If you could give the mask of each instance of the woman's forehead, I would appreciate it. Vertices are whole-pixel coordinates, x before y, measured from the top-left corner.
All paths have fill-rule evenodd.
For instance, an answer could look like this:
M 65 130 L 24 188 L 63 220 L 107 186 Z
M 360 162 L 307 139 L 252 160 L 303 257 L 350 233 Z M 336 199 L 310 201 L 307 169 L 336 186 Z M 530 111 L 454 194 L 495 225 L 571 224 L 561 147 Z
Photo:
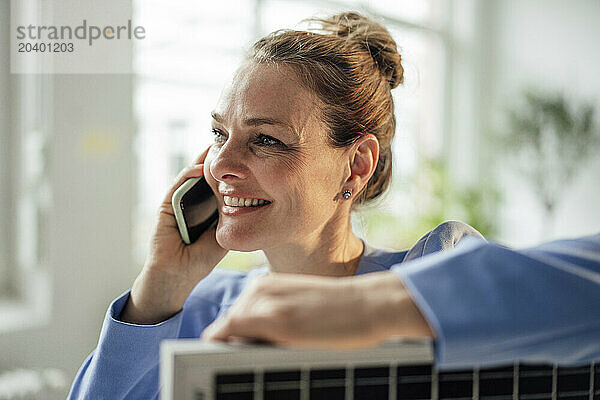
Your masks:
M 298 126 L 304 126 L 310 117 L 316 115 L 317 99 L 315 95 L 301 85 L 295 72 L 292 68 L 284 65 L 249 63 L 239 68 L 232 81 L 223 91 L 214 112 L 228 121 L 258 117 L 263 117 L 284 120 Z

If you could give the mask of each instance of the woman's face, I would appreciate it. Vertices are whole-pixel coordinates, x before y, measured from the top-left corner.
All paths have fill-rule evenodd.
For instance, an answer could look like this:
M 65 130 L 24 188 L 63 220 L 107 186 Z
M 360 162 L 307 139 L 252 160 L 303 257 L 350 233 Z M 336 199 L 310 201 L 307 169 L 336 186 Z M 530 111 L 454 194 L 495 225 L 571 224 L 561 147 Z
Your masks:
M 339 194 L 345 180 L 350 174 L 347 151 L 333 148 L 327 144 L 325 127 L 321 119 L 319 99 L 298 83 L 295 73 L 289 67 L 249 63 L 240 69 L 229 86 L 223 92 L 213 113 L 212 130 L 215 141 L 205 160 L 204 173 L 207 181 L 216 194 L 219 210 L 219 220 L 216 237 L 220 245 L 228 249 L 246 251 L 265 249 L 292 243 L 300 245 L 319 242 L 327 232 L 327 228 L 342 218 L 347 218 L 349 208 Z

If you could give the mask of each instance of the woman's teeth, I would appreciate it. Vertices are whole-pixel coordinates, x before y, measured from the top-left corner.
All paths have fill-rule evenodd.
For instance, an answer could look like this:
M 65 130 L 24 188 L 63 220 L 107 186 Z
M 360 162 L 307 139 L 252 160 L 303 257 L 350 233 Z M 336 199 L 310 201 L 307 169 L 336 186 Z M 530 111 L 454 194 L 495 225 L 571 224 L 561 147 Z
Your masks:
M 260 199 L 245 198 L 237 197 L 224 196 L 224 201 L 225 205 L 229 206 L 246 207 L 258 206 L 270 203 L 268 201 Z

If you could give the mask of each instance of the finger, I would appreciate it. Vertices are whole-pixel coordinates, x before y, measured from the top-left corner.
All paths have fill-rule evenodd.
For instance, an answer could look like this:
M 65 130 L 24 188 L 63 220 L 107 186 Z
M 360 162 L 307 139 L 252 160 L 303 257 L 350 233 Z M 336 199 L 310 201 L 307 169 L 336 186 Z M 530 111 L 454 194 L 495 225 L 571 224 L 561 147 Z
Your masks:
M 201 336 L 201 339 L 211 341 L 225 340 L 228 335 L 227 330 L 224 326 L 226 322 L 227 317 L 222 316 L 216 320 L 207 327 L 204 330 Z
M 167 194 L 163 202 L 166 203 L 170 203 L 173 195 L 176 190 L 187 180 L 191 178 L 203 176 L 203 164 L 211 147 L 210 146 L 202 152 L 194 161 L 192 165 L 185 168 L 181 171 L 175 179 L 174 183 Z
M 196 164 L 189 167 L 184 168 L 178 175 L 175 179 L 175 183 L 172 185 L 164 199 L 163 202 L 170 204 L 174 193 L 184 182 L 191 178 L 203 176 L 203 164 Z
M 268 335 L 268 330 L 264 329 L 267 321 L 262 320 L 258 318 L 238 317 L 233 317 L 225 316 L 220 318 L 208 327 L 207 327 L 202 335 L 202 339 L 218 341 L 228 341 L 234 338 L 242 338 L 253 341 L 258 341 L 265 342 L 274 339 Z
M 194 164 L 203 164 L 212 145 L 205 150 L 195 159 Z

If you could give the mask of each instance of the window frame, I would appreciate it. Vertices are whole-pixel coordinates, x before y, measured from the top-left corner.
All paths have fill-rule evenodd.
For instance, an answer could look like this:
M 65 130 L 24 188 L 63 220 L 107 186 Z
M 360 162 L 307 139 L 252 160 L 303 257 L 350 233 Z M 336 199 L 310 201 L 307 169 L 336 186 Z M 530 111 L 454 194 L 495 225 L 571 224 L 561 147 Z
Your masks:
M 39 250 L 48 248 L 48 238 L 40 222 L 47 219 L 50 203 L 47 199 L 49 185 L 46 172 L 47 134 L 50 123 L 48 110 L 49 101 L 52 97 L 51 78 L 44 74 L 11 74 L 11 44 L 9 40 L 0 49 L 5 56 L 3 60 L 7 68 L 3 70 L 0 84 L 7 93 L 0 101 L 6 114 L 0 126 L 2 140 L 5 144 L 0 152 L 0 181 L 4 195 L 1 199 L 0 230 L 1 249 L 0 268 L 4 278 L 0 283 L 0 332 L 6 332 L 38 326 L 50 322 L 52 292 L 46 257 Z M 0 0 L 4 9 L 2 25 L 6 27 L 6 37 L 10 37 L 10 19 L 26 9 L 35 10 L 38 19 L 48 6 L 37 0 L 32 0 L 27 4 L 6 0 Z M 13 9 L 16 3 L 20 9 Z
M 10 244 L 10 236 L 8 232 L 10 209 L 11 204 L 10 199 L 12 191 L 10 184 L 10 164 L 9 160 L 10 156 L 11 140 L 10 134 L 11 128 L 11 101 L 12 95 L 10 67 L 10 58 L 5 56 L 0 58 L 1 65 L 0 68 L 0 93 L 4 93 L 0 98 L 0 137 L 2 144 L 0 147 L 0 186 L 2 189 L 0 199 L 0 293 L 5 294 L 9 294 L 10 290 L 11 275 L 9 249 L 13 247 Z M 2 29 L 0 35 L 8 38 L 10 21 L 9 22 L 10 9 L 8 0 L 0 0 L 0 26 Z M 6 41 L 0 43 L 0 53 L 7 56 L 10 51 L 10 43 Z

